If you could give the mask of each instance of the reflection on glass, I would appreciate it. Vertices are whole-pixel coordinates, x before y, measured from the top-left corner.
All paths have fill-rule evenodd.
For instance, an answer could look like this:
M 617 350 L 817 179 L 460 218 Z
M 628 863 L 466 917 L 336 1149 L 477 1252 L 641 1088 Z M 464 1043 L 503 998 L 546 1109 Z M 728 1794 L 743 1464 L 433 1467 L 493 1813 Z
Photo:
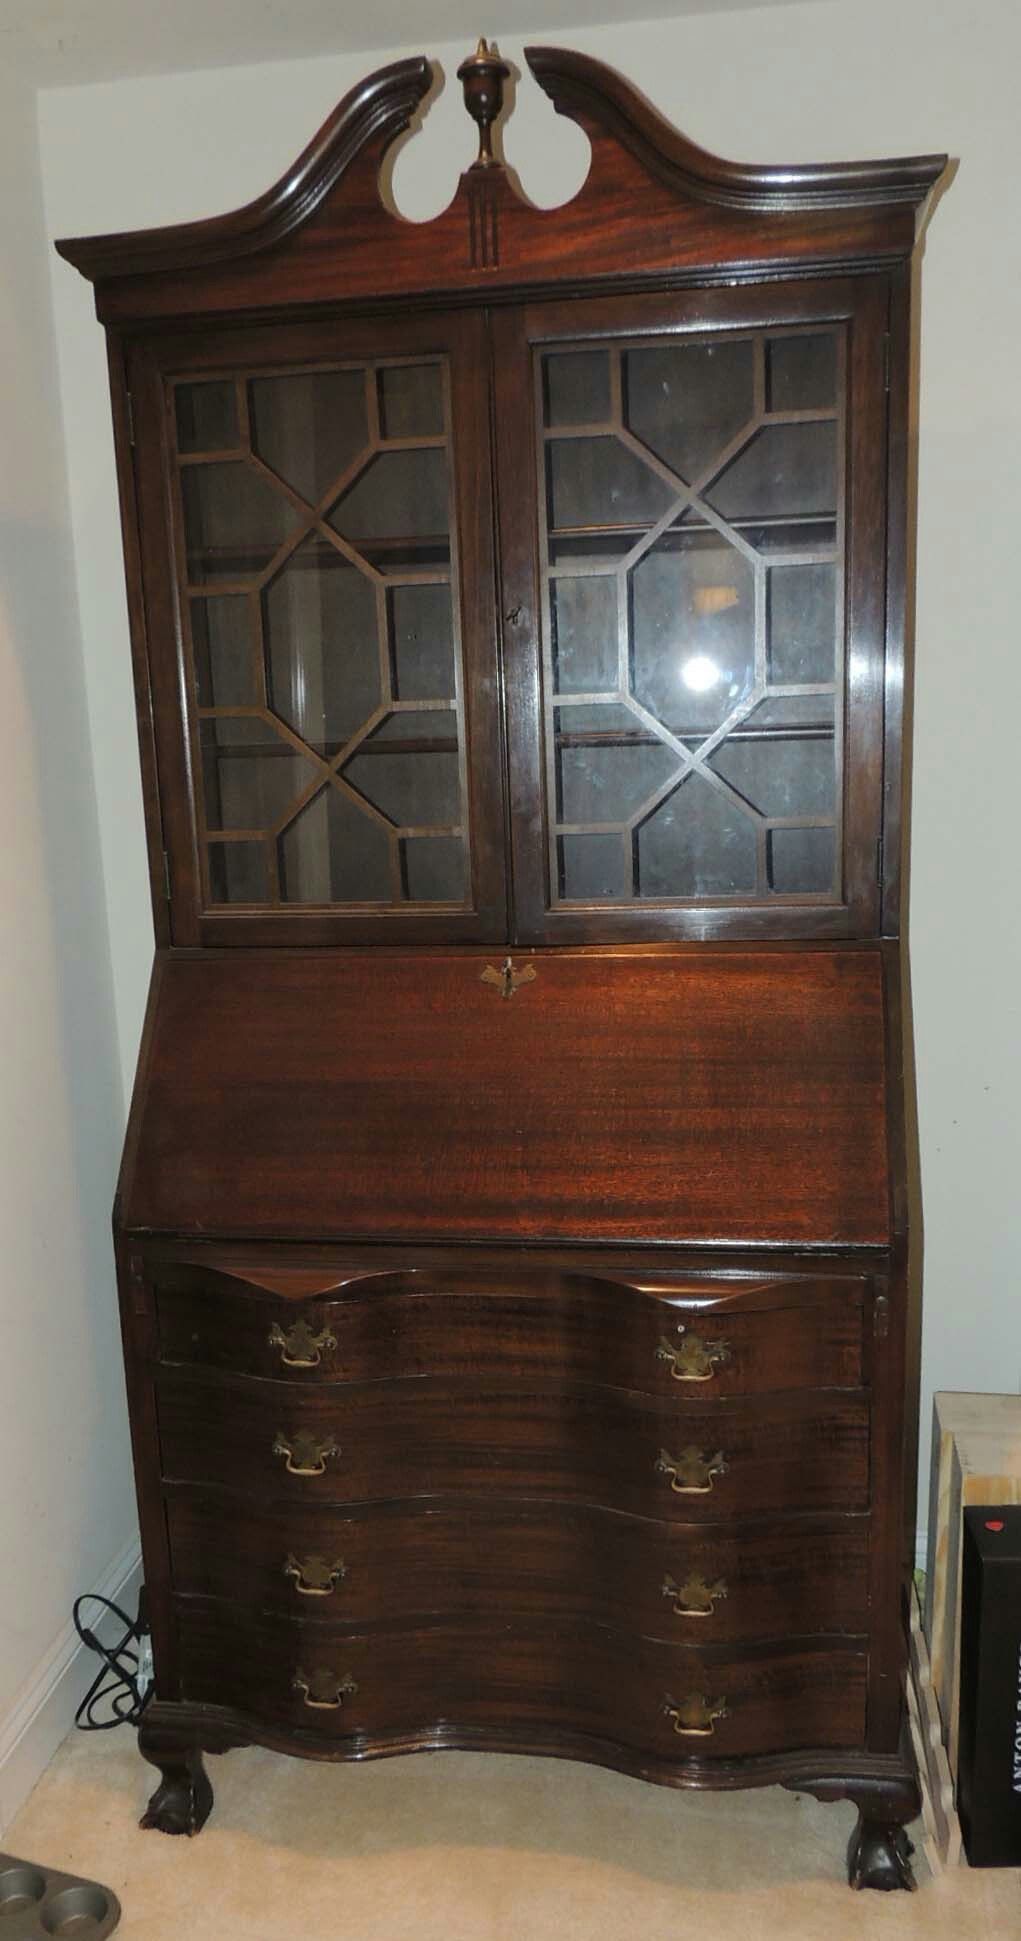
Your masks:
M 548 484 L 549 522 L 552 528 L 582 529 L 599 525 L 615 528 L 652 523 L 676 500 L 677 493 L 629 449 L 608 437 L 550 440 L 548 452 Z
M 755 716 L 751 718 L 748 737 L 732 736 L 708 759 L 713 772 L 729 783 L 735 792 L 764 818 L 804 815 L 832 816 L 834 812 L 834 755 L 832 729 L 823 735 L 789 740 L 779 735 L 753 739 Z
M 416 701 L 453 696 L 455 689 L 455 645 L 451 589 L 448 582 L 409 585 L 396 585 L 388 589 L 390 636 L 392 647 L 392 690 L 394 698 L 403 701 Z
M 832 888 L 835 868 L 835 831 L 833 827 L 779 827 L 770 830 L 768 839 L 769 851 L 768 859 L 770 887 L 779 894 L 793 894 L 806 891 L 824 893 Z
M 232 382 L 199 381 L 177 385 L 175 395 L 175 409 L 178 451 L 182 453 L 235 449 L 239 443 L 236 388 Z
M 390 903 L 392 896 L 390 844 L 385 827 L 336 786 L 328 786 L 320 791 L 282 833 L 278 842 L 280 896 L 286 903 Z
M 774 412 L 837 406 L 837 338 L 831 333 L 802 332 L 796 335 L 773 338 L 768 345 L 767 366 L 768 408 Z
M 559 427 L 603 424 L 609 419 L 611 411 L 610 355 L 604 350 L 573 351 L 562 354 L 552 353 L 544 360 L 544 416 L 547 425 Z
M 191 625 L 197 697 L 202 707 L 254 707 L 260 699 L 257 676 L 257 652 L 253 635 L 251 605 L 246 595 L 225 595 L 215 598 L 191 601 Z
M 378 393 L 381 435 L 387 440 L 442 435 L 444 431 L 443 372 L 438 364 L 392 365 L 378 371 Z
M 697 898 L 753 894 L 756 886 L 756 837 L 754 825 L 741 811 L 739 805 L 714 789 L 700 773 L 694 773 L 642 824 L 637 835 L 639 895 L 651 898 Z
M 445 373 L 436 358 L 177 384 L 175 410 L 192 658 L 208 894 L 214 904 L 366 905 L 464 903 L 469 883 L 457 617 L 452 582 L 450 489 Z
M 277 823 L 316 774 L 315 766 L 263 720 L 247 716 L 201 720 L 201 748 L 207 827 L 222 829 L 267 830 Z
M 316 504 L 369 446 L 365 372 L 361 368 L 321 372 L 305 372 L 252 380 L 249 387 L 249 408 L 253 451 L 308 502 Z
M 615 577 L 558 576 L 551 581 L 550 595 L 553 667 L 556 691 L 560 693 L 601 691 L 616 686 L 618 663 L 618 595 Z
M 343 777 L 396 827 L 450 827 L 458 822 L 459 768 L 456 716 L 451 712 L 417 712 L 392 716 L 366 739 L 342 769 Z
M 666 343 L 624 354 L 627 423 L 630 429 L 688 483 L 695 483 L 736 435 L 753 419 L 755 391 L 755 345 L 748 340 L 688 344 Z
M 725 677 L 724 671 L 719 664 L 707 655 L 697 653 L 680 661 L 679 676 L 681 684 L 692 692 L 698 694 L 706 693 L 712 688 L 719 686 Z
M 263 594 L 263 623 L 268 701 L 272 710 L 321 755 L 334 755 L 380 705 L 383 691 L 377 633 L 377 603 L 374 584 L 326 539 L 316 534 L 297 549 Z
M 838 586 L 835 564 L 774 565 L 768 573 L 768 630 L 769 678 L 776 683 L 830 683 L 835 677 L 837 604 Z
M 792 328 L 735 335 L 610 341 L 539 355 L 547 588 L 546 693 L 553 878 L 561 901 L 609 902 L 832 896 L 839 890 L 841 786 L 839 723 L 843 440 L 841 338 L 835 329 Z
M 269 892 L 265 847 L 262 841 L 243 841 L 221 842 L 214 840 L 208 844 L 210 899 L 213 904 L 264 903 Z
M 627 708 L 610 703 L 557 709 L 556 739 L 558 812 L 562 824 L 623 823 L 672 777 L 677 767 L 677 755 L 643 727 L 637 716 Z
M 432 903 L 441 902 L 462 903 L 466 895 L 464 839 L 457 837 L 407 837 L 402 841 L 401 850 L 406 896 L 410 901 Z
M 837 493 L 836 472 L 836 426 L 832 421 L 771 425 L 759 430 L 707 490 L 705 499 L 729 521 L 788 519 L 798 516 L 833 521 Z
M 560 895 L 564 900 L 586 902 L 627 899 L 631 895 L 632 865 L 629 842 L 626 851 L 619 834 L 576 833 L 559 836 L 558 846 Z
M 631 572 L 632 692 L 666 726 L 680 735 L 717 728 L 752 690 L 755 677 L 756 604 L 754 570 L 745 557 L 717 533 L 683 529 L 654 543 Z
M 446 453 L 436 446 L 417 449 L 385 451 L 373 460 L 341 498 L 330 514 L 330 524 L 379 570 L 392 571 L 433 558 L 444 563 L 449 560 L 449 519 Z
M 267 567 L 283 541 L 294 529 L 298 518 L 291 506 L 270 481 L 241 461 L 187 466 L 181 474 L 188 579 L 193 583 L 250 578 L 259 574 Z

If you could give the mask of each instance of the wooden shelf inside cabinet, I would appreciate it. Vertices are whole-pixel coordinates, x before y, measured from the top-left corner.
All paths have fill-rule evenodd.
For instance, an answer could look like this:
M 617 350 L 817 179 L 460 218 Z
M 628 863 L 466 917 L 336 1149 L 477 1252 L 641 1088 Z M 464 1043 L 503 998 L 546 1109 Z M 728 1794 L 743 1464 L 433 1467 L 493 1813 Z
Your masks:
M 909 1285 L 898 868 L 906 557 L 907 358 L 915 230 L 945 158 L 785 168 L 729 163 L 694 146 L 611 69 L 565 49 L 526 49 L 530 77 L 589 139 L 592 165 L 580 194 L 558 211 L 524 201 L 498 150 L 508 66 L 483 40 L 458 71 L 480 148 L 446 211 L 423 225 L 399 219 L 380 188 L 389 153 L 416 120 L 434 82 L 426 57 L 398 61 L 353 88 L 282 181 L 238 212 L 165 230 L 61 242 L 59 253 L 91 280 L 109 338 L 158 951 L 115 1212 L 124 1338 L 157 1687 L 139 1742 L 162 1776 L 144 1824 L 194 1833 L 213 1803 L 201 1755 L 247 1741 L 327 1759 L 457 1743 L 592 1759 L 677 1788 L 779 1782 L 859 1804 L 849 1872 L 856 1885 L 903 1886 L 917 1788 L 903 1742 L 905 1520 L 910 1518 L 918 1325 Z

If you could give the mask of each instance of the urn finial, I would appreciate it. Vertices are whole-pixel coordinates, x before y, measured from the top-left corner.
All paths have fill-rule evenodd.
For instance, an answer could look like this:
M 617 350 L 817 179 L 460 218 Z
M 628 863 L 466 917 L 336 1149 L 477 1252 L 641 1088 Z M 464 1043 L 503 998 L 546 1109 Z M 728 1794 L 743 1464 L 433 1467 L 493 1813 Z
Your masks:
M 476 52 L 462 63 L 458 70 L 458 78 L 462 83 L 466 107 L 479 129 L 479 152 L 474 166 L 490 166 L 495 160 L 492 144 L 492 129 L 503 108 L 503 85 L 511 71 L 495 47 L 491 47 L 485 37 L 480 37 Z

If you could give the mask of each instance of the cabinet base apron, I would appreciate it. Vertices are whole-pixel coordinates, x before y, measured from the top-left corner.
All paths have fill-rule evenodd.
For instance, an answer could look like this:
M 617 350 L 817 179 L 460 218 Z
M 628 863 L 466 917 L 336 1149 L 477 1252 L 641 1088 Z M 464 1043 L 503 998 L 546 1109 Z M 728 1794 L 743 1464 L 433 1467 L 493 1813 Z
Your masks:
M 850 1799 L 858 1807 L 858 1819 L 848 1847 L 848 1877 L 852 1888 L 910 1889 L 915 1886 L 910 1860 L 913 1849 L 904 1828 L 920 1812 L 920 1796 L 913 1762 L 906 1739 L 897 1753 L 888 1755 L 813 1749 L 737 1760 L 685 1760 L 684 1764 L 580 1734 L 476 1730 L 451 1724 L 377 1736 L 358 1733 L 347 1744 L 325 1743 L 315 1735 L 280 1731 L 227 1708 L 154 1700 L 139 1727 L 139 1750 L 162 1776 L 139 1825 L 170 1834 L 198 1834 L 209 1816 L 214 1796 L 202 1756 L 255 1745 L 299 1757 L 333 1761 L 350 1761 L 443 1750 L 484 1751 L 569 1759 L 605 1767 L 645 1781 L 685 1790 L 729 1791 L 771 1784 L 810 1794 L 822 1802 Z

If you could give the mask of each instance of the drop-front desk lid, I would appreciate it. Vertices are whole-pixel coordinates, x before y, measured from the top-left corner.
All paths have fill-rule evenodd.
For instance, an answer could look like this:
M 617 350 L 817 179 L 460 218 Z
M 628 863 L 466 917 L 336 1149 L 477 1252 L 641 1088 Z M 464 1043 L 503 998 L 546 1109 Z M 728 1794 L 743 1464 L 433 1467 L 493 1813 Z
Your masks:
M 158 960 L 122 1175 L 119 1218 L 125 1229 L 202 1237 L 280 1237 L 404 1241 L 698 1242 L 882 1245 L 889 1239 L 883 969 L 877 948 L 849 946 L 568 951 L 514 955 L 512 975 L 527 974 L 509 997 L 499 952 L 451 951 L 210 951 Z

